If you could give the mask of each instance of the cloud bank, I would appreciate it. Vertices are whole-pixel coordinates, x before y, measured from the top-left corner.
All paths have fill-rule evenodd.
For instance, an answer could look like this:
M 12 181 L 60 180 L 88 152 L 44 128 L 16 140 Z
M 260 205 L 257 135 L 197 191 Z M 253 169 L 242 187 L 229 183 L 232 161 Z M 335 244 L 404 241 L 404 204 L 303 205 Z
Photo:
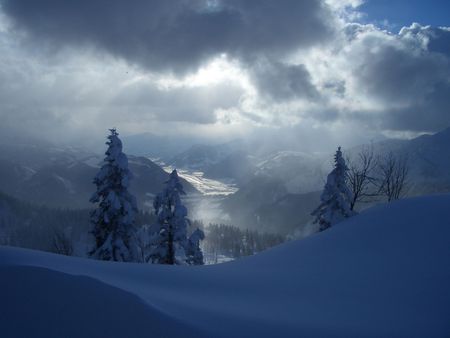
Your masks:
M 92 135 L 114 125 L 129 134 L 147 131 L 163 134 L 202 133 L 213 138 L 230 138 L 273 128 L 291 132 L 306 131 L 311 145 L 325 133 L 338 133 L 344 138 L 358 130 L 370 136 L 391 132 L 408 133 L 433 132 L 450 126 L 450 29 L 412 24 L 395 34 L 373 25 L 358 23 L 358 1 L 313 0 L 253 1 L 236 0 L 156 1 L 82 0 L 74 2 L 51 0 L 2 0 L 0 12 L 0 112 L 3 127 L 29 132 L 44 130 L 56 138 L 72 135 Z M 359 135 L 354 142 L 362 140 Z

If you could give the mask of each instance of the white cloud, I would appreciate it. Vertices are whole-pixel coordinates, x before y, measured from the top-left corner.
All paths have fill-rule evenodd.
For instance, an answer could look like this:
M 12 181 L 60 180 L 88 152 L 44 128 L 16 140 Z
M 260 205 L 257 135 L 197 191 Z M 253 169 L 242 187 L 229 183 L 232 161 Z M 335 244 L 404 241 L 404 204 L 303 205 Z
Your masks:
M 266 46 L 262 38 L 254 54 L 249 46 L 233 44 L 233 48 L 218 48 L 210 38 L 201 41 L 201 48 L 208 51 L 208 58 L 201 57 L 193 63 L 169 57 L 158 59 L 165 64 L 161 69 L 115 51 L 108 44 L 101 48 L 90 48 L 68 39 L 66 47 L 49 54 L 47 49 L 33 51 L 40 39 L 31 44 L 22 38 L 23 32 L 15 30 L 1 18 L 0 31 L 0 111 L 3 127 L 38 133 L 42 131 L 57 138 L 97 135 L 102 138 L 104 130 L 114 125 L 127 134 L 142 132 L 201 134 L 211 137 L 234 137 L 257 130 L 265 133 L 269 129 L 299 130 L 310 138 L 316 133 L 318 143 L 326 131 L 333 134 L 329 141 L 354 135 L 355 142 L 365 135 L 411 135 L 426 131 L 436 131 L 450 124 L 448 110 L 450 103 L 450 30 L 414 24 L 394 34 L 375 26 L 348 22 L 358 10 L 361 1 L 327 0 L 333 11 L 315 8 L 315 13 L 328 24 L 320 25 L 320 34 L 297 38 L 292 33 L 278 41 L 272 35 Z M 237 7 L 256 22 L 267 17 L 268 12 L 246 7 L 244 3 L 237 2 Z M 171 61 L 184 67 L 182 72 L 169 72 Z M 105 34 L 92 40 L 102 45 Z M 286 7 L 276 15 L 285 15 Z M 44 44 L 49 40 L 41 37 Z

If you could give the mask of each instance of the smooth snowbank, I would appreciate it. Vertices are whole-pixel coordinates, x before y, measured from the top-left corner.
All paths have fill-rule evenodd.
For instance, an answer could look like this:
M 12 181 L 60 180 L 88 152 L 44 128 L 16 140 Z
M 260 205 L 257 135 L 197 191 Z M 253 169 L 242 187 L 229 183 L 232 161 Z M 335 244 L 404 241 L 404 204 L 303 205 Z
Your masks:
M 1 337 L 134 337 L 132 338 L 182 336 L 185 331 L 195 333 L 193 329 L 176 321 L 154 308 L 145 303 L 137 296 L 89 277 L 83 276 L 75 276 L 38 267 L 18 266 L 0 267 L 0 276 L 7 276 L 1 283 L 0 297 L 2 304 L 1 317 Z
M 221 265 L 198 267 L 177 267 L 101 262 L 60 256 L 28 250 L 0 247 L 0 326 L 13 337 L 215 337 L 450 337 L 450 195 L 409 199 L 371 209 L 322 233 L 303 240 L 289 243 L 252 257 Z

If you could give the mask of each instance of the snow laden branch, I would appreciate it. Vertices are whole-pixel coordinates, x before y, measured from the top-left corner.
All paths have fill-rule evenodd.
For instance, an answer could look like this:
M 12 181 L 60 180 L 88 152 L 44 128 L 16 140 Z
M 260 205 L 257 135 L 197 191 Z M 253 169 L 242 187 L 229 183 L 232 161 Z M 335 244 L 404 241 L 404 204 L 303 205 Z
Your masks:
M 173 264 L 182 264 L 199 265 L 203 264 L 203 254 L 200 248 L 200 241 L 204 239 L 204 234 L 202 230 L 196 229 L 188 239 L 188 229 L 190 222 L 187 216 L 187 209 L 182 203 L 180 195 L 185 195 L 184 190 L 179 178 L 177 171 L 173 170 L 165 184 L 164 190 L 156 196 L 153 204 L 157 218 L 157 222 L 146 230 L 149 235 L 147 241 L 148 244 L 144 245 L 144 260 L 151 263 L 175 265 Z
M 347 176 L 348 168 L 342 155 L 341 148 L 339 146 L 334 157 L 335 164 L 333 169 L 327 177 L 327 181 L 321 196 L 321 204 L 312 212 L 312 216 L 316 216 L 314 222 L 319 224 L 319 231 L 322 231 L 343 220 L 354 215 L 354 213 L 351 209 L 351 202 L 353 198 L 352 193 L 347 184 Z

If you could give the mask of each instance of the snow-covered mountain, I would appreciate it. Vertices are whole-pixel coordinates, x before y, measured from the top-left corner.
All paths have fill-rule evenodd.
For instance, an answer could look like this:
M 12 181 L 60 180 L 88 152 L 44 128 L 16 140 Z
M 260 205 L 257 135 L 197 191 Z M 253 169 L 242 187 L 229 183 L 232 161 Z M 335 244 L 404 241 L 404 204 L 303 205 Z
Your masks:
M 262 176 L 269 177 L 273 179 L 277 179 L 281 181 L 289 193 L 306 193 L 316 191 L 322 188 L 328 170 L 327 166 L 330 161 L 322 154 L 309 154 L 304 152 L 288 151 L 277 151 L 266 156 L 260 159 L 256 166 L 255 176 Z
M 178 168 L 183 168 L 204 171 L 208 170 L 209 168 L 225 159 L 232 154 L 240 150 L 241 150 L 243 144 L 241 140 L 235 140 L 230 142 L 216 145 L 201 144 L 197 144 L 171 158 L 167 163 Z
M 10 195 L 25 201 L 56 207 L 83 208 L 90 206 L 89 199 L 95 189 L 92 180 L 95 175 L 104 156 L 73 148 L 60 148 L 44 147 L 40 145 L 23 145 L 19 146 L 0 144 L 0 190 Z M 135 194 L 140 206 L 161 190 L 168 175 L 163 169 L 145 157 L 129 156 L 129 166 L 134 175 L 130 188 L 131 192 Z M 197 193 L 196 189 L 186 181 L 182 181 L 188 193 Z
M 302 229 L 311 218 L 310 214 L 319 202 L 319 196 L 324 184 L 325 179 L 332 167 L 333 154 L 311 154 L 293 151 L 277 151 L 254 159 L 254 170 L 248 178 L 240 182 L 238 192 L 227 197 L 222 203 L 224 209 L 230 216 L 233 223 L 243 227 L 258 228 L 262 227 L 265 231 L 280 232 L 284 233 L 288 230 Z M 382 156 L 392 151 L 396 157 L 406 157 L 409 169 L 408 186 L 408 196 L 436 193 L 449 192 L 450 186 L 450 128 L 434 135 L 424 135 L 411 140 L 387 140 L 373 144 L 374 154 Z M 343 150 L 345 154 L 351 157 L 357 155 L 361 150 L 363 146 Z
M 255 177 L 264 177 L 280 181 L 290 193 L 298 194 L 312 192 L 322 189 L 326 176 L 331 168 L 334 150 L 328 154 L 324 153 L 311 153 L 282 149 L 266 152 L 254 146 L 250 147 L 241 141 L 236 141 L 220 145 L 197 145 L 174 157 L 171 162 L 176 167 L 202 171 L 207 178 L 222 179 L 232 179 L 241 187 L 251 183 Z M 424 135 L 411 140 L 398 140 L 394 139 L 373 143 L 374 154 L 380 155 L 392 152 L 396 155 L 407 157 L 411 184 L 410 194 L 415 195 L 427 193 L 450 191 L 450 154 L 447 150 L 450 146 L 450 128 L 433 135 Z M 364 145 L 347 149 L 343 149 L 344 155 L 352 157 L 368 145 Z
M 372 144 L 375 155 L 383 156 L 391 152 L 396 156 L 406 159 L 408 168 L 408 195 L 420 195 L 434 193 L 450 192 L 450 153 L 448 149 L 450 148 L 450 127 L 432 135 L 423 135 L 410 140 L 387 140 Z M 351 148 L 346 152 L 352 156 L 356 154 L 364 147 L 367 147 L 367 145 Z
M 280 181 L 290 193 L 304 193 L 318 190 L 323 185 L 324 163 L 328 162 L 323 154 L 309 154 L 304 152 L 283 150 L 271 152 L 257 151 L 253 152 L 242 141 L 237 141 L 216 145 L 197 145 L 171 159 L 169 163 L 174 167 L 202 172 L 204 177 L 219 180 L 231 180 L 239 186 L 244 186 L 256 178 L 261 177 Z
M 450 336 L 450 248 L 449 244 L 450 232 L 449 194 L 403 200 L 370 209 L 327 230 L 303 240 L 290 242 L 257 255 L 229 263 L 203 267 L 150 265 L 96 261 L 7 247 L 0 247 L 0 324 L 3 336 L 11 338 L 34 337 L 165 337 L 170 338 L 239 337 L 417 337 L 438 338 Z
M 254 177 L 254 174 L 257 169 L 256 165 L 257 157 L 248 153 L 246 150 L 238 150 L 231 153 L 219 161 L 208 166 L 204 172 L 205 176 L 214 179 L 225 180 L 229 179 L 235 182 L 239 185 L 241 185 L 247 182 Z
M 406 154 L 410 168 L 411 194 L 420 195 L 418 194 L 438 193 L 450 191 L 450 127 L 434 135 L 424 135 L 404 143 L 400 149 L 400 151 Z
M 187 150 L 191 146 L 196 142 L 191 138 L 176 136 L 178 137 L 157 135 L 150 133 L 141 133 L 122 137 L 124 147 L 124 151 L 128 154 L 132 154 L 136 156 L 143 156 L 161 159 L 165 161 L 177 154 Z
M 256 178 L 247 185 L 243 186 L 238 192 L 223 199 L 221 203 L 221 207 L 228 215 L 231 223 L 242 228 L 247 228 L 272 233 L 277 233 L 285 235 L 291 235 L 297 232 L 307 231 L 306 226 L 312 219 L 311 212 L 318 204 L 320 195 L 320 191 L 298 194 L 289 193 L 284 187 L 283 183 L 279 181 L 260 177 Z
M 173 162 L 185 177 L 184 185 L 190 196 L 198 190 L 205 195 L 231 195 L 204 202 L 204 198 L 194 198 L 189 201 L 191 217 L 200 218 L 208 214 L 207 222 L 227 222 L 246 228 L 262 228 L 266 231 L 286 233 L 304 225 L 310 220 L 310 213 L 319 201 L 318 194 L 332 165 L 332 154 L 311 154 L 303 152 L 282 150 L 266 152 L 238 140 L 220 145 L 195 146 L 173 158 Z M 88 199 L 93 191 L 92 179 L 103 156 L 75 148 L 60 148 L 47 144 L 4 144 L 0 145 L 0 190 L 23 200 L 55 206 L 78 208 L 89 207 Z M 390 151 L 407 156 L 410 169 L 410 195 L 417 195 L 450 191 L 450 128 L 434 135 L 425 135 L 412 140 L 387 140 L 373 144 L 376 153 L 386 153 Z M 131 188 L 142 207 L 146 201 L 151 201 L 152 195 L 160 190 L 167 175 L 162 168 L 147 158 L 129 155 L 130 168 L 135 175 Z M 362 148 L 356 147 L 351 149 L 343 149 L 345 154 L 354 155 Z M 211 213 L 211 201 L 214 206 Z

